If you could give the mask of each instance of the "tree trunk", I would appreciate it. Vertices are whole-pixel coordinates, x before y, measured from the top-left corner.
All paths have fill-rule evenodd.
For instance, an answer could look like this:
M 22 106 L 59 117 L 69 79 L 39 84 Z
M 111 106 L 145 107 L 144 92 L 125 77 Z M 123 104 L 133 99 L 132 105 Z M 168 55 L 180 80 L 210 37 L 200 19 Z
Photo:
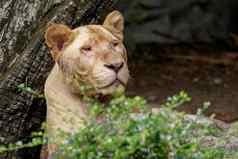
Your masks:
M 30 92 L 24 91 L 20 91 L 16 88 L 23 83 L 38 92 L 43 92 L 43 88 L 45 80 L 53 64 L 49 54 L 49 51 L 44 43 L 44 32 L 48 23 L 53 22 L 66 24 L 72 27 L 85 24 L 98 22 L 105 14 L 112 10 L 112 6 L 113 4 L 111 0 L 30 0 L 1 0 L 0 3 L 0 144 L 4 144 L 13 143 L 30 135 L 30 132 L 39 130 L 41 124 L 45 119 L 45 114 L 46 112 L 44 99 L 39 98 Z M 32 153 L 32 150 L 30 154 L 20 151 L 18 152 L 13 152 L 0 155 L 0 159 L 21 158 L 27 159 L 34 158 L 38 158 L 37 153 Z

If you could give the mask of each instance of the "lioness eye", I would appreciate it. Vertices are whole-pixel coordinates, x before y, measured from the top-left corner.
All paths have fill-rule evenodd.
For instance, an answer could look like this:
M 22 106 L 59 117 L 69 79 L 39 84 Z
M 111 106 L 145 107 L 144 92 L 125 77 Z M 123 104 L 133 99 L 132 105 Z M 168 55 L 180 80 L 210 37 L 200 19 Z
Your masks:
M 112 45 L 115 47 L 117 47 L 119 44 L 119 42 L 115 41 L 111 43 L 113 44 Z
M 90 46 L 85 46 L 81 48 L 81 50 L 87 52 L 92 50 L 92 47 Z

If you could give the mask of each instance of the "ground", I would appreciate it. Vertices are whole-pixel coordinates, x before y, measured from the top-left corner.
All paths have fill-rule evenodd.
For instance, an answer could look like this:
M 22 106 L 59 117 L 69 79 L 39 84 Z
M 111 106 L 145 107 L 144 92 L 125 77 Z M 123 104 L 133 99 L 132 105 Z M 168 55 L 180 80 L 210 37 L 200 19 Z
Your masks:
M 187 58 L 167 58 L 163 57 L 158 60 L 142 62 L 137 62 L 130 65 L 131 76 L 132 76 L 128 85 L 127 95 L 140 95 L 145 97 L 151 105 L 158 107 L 162 103 L 164 102 L 167 97 L 175 94 L 184 89 L 192 98 L 191 102 L 177 109 L 191 113 L 195 113 L 198 107 L 200 107 L 204 102 L 209 101 L 211 104 L 206 114 L 208 115 L 212 114 L 216 114 L 216 118 L 228 122 L 234 121 L 238 119 L 238 65 L 228 63 L 222 64 L 217 59 L 218 63 L 213 62 L 217 60 L 196 60 L 197 57 L 187 60 Z M 225 54 L 229 57 L 234 54 Z M 227 60 L 224 57 L 222 61 Z

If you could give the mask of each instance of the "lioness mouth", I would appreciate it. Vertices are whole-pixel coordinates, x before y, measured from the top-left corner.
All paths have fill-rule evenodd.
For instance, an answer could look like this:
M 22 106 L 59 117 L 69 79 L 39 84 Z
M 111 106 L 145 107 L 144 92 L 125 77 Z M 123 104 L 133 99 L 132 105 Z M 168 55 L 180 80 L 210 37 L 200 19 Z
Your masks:
M 115 84 L 115 85 L 119 86 L 117 85 L 122 84 L 125 88 L 126 84 L 124 82 L 117 78 L 116 79 L 107 85 L 100 88 L 98 89 L 104 89 L 110 87 Z

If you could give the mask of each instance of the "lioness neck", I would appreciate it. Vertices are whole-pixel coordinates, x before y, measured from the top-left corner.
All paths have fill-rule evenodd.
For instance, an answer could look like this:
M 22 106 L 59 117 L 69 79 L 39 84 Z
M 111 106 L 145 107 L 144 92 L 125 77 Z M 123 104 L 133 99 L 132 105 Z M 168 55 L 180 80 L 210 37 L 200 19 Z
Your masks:
M 63 79 L 63 75 L 59 68 L 57 64 L 56 64 L 49 75 L 45 84 L 45 93 L 47 104 L 47 130 L 49 138 L 57 136 L 56 135 L 58 130 L 56 129 L 60 129 L 62 130 L 69 133 L 73 133 L 79 129 L 82 125 L 82 118 L 86 116 L 86 103 L 84 103 L 80 100 L 80 96 L 72 93 L 69 87 L 65 84 Z

